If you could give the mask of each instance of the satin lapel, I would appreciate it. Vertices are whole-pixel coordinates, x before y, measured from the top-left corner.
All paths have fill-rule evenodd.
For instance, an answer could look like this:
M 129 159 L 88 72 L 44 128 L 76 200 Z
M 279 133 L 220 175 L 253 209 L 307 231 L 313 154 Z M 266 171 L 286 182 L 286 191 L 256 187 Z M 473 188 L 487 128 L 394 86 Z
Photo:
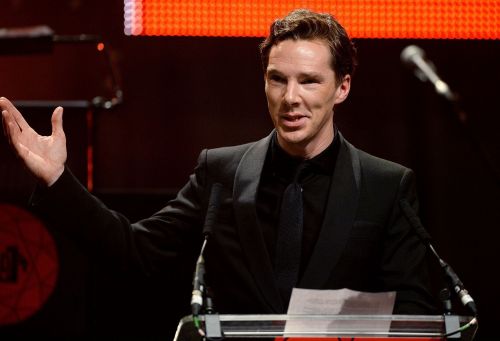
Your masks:
M 360 173 L 359 157 L 355 148 L 351 145 L 340 134 L 341 145 L 337 159 L 333 177 L 330 187 L 326 212 L 318 240 L 308 265 L 300 282 L 299 287 L 315 289 L 323 289 L 331 273 L 338 261 L 345 247 L 349 234 L 354 222 L 359 199 Z
M 253 276 L 264 298 L 265 303 L 270 307 L 271 311 L 278 313 L 282 312 L 282 305 L 279 294 L 274 282 L 272 266 L 265 244 L 261 229 L 260 230 L 256 209 L 256 201 L 258 186 L 266 155 L 272 135 L 259 141 L 249 148 L 242 158 L 236 172 L 234 183 L 233 202 L 241 244 Z

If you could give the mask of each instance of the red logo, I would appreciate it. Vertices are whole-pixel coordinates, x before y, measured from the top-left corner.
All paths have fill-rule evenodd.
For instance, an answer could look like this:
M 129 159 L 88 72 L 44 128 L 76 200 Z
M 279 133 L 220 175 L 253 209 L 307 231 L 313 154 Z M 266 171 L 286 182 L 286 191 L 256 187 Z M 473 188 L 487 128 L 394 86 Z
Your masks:
M 56 283 L 59 267 L 56 247 L 53 239 L 42 223 L 30 213 L 16 206 L 5 204 L 0 204 L 0 325 L 12 324 L 27 319 L 40 309 L 53 291 Z

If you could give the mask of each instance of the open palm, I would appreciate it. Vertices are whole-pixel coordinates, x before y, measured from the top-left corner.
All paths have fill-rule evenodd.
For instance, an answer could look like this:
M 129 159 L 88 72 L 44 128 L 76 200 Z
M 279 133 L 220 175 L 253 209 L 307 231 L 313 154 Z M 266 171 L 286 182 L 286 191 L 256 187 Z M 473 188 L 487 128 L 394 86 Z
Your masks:
M 35 130 L 31 128 L 22 115 L 8 99 L 4 98 L 0 98 L 0 107 L 2 110 L 2 120 L 4 132 L 14 150 L 34 176 L 47 185 L 50 186 L 57 180 L 64 170 L 64 165 L 67 158 L 66 140 L 62 125 L 62 121 L 63 107 L 57 107 L 52 114 L 52 132 L 50 136 L 43 136 L 38 134 Z

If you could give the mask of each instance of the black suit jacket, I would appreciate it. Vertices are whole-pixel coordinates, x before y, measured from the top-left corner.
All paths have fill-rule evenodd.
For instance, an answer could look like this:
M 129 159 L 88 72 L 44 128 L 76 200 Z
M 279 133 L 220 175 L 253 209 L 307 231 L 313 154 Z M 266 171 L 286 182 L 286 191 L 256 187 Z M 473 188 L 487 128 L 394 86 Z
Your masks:
M 85 245 L 123 268 L 137 268 L 146 273 L 170 273 L 174 280 L 180 265 L 194 268 L 193 250 L 197 250 L 201 242 L 201 232 L 211 186 L 215 182 L 223 184 L 222 201 L 214 230 L 206 251 L 207 280 L 214 292 L 218 310 L 223 313 L 284 313 L 284 306 L 274 282 L 271 261 L 268 255 L 257 216 L 255 203 L 264 162 L 271 140 L 270 136 L 250 144 L 201 151 L 195 171 L 178 194 L 166 207 L 151 217 L 131 225 L 124 216 L 108 209 L 80 185 L 68 171 L 48 190 L 35 192 L 31 205 L 45 218 L 76 236 Z M 433 302 L 428 289 L 425 261 L 425 248 L 408 225 L 399 208 L 399 201 L 404 198 L 417 207 L 413 172 L 399 165 L 370 155 L 355 148 L 340 135 L 340 149 L 329 193 L 326 213 L 318 240 L 308 265 L 298 286 L 303 288 L 326 289 L 348 288 L 364 291 L 398 291 L 396 313 L 429 313 Z

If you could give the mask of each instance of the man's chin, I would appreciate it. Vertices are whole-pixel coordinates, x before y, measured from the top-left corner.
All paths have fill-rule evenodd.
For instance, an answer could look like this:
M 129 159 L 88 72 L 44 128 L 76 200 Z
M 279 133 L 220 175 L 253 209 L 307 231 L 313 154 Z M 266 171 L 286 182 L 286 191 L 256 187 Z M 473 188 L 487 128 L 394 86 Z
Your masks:
M 278 130 L 278 140 L 281 144 L 285 144 L 290 146 L 291 147 L 297 148 L 305 144 L 306 138 L 306 136 L 303 131 L 288 131 Z

